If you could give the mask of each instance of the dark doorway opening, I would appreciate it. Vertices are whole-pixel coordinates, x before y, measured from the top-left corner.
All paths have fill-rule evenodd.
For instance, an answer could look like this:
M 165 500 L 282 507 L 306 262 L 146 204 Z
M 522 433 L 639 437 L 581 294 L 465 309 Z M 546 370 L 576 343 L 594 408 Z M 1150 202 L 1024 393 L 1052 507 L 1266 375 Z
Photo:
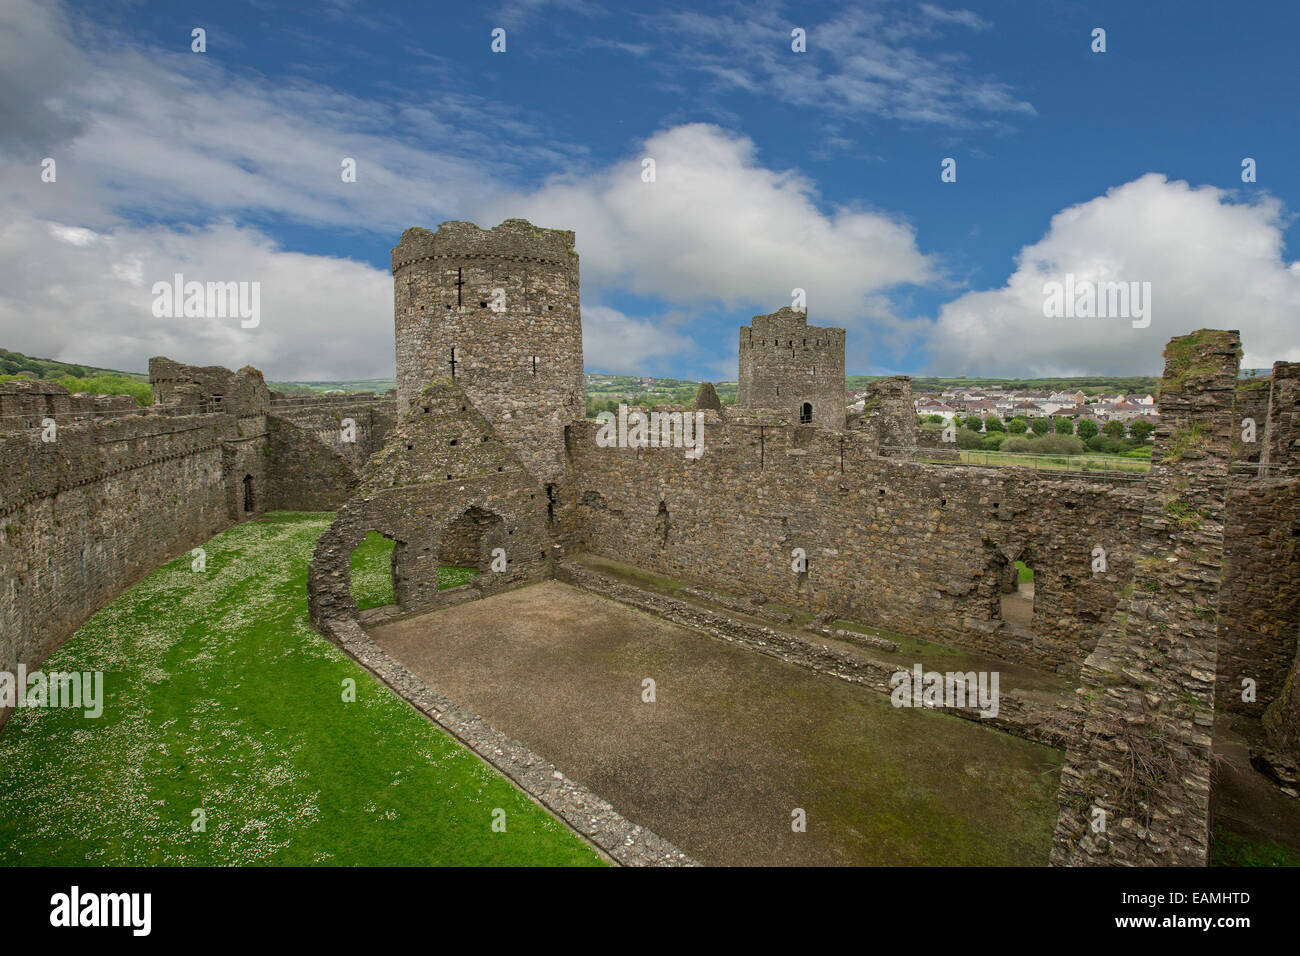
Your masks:
M 473 505 L 444 528 L 439 542 L 439 579 L 441 584 L 444 569 L 459 572 L 466 582 L 473 574 L 490 569 L 493 549 L 499 547 L 507 551 L 505 560 L 510 561 L 511 557 L 505 546 L 506 537 L 503 519 L 498 515 Z
M 243 479 L 243 509 L 245 513 L 250 513 L 254 511 L 255 505 L 253 485 L 253 477 L 247 474 Z

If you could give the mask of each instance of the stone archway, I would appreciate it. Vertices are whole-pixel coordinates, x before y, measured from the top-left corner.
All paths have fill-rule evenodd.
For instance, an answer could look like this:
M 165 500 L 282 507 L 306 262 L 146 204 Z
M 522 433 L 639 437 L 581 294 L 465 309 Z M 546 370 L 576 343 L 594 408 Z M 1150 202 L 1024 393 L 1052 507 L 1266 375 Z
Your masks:
M 444 567 L 484 572 L 490 570 L 494 549 L 500 548 L 505 551 L 506 562 L 510 560 L 508 537 L 503 518 L 496 513 L 475 505 L 467 509 L 442 528 L 438 544 L 438 562 L 440 569 Z
M 1031 625 L 1034 612 L 1034 599 L 1032 561 L 1032 549 L 1022 544 L 1012 544 L 998 547 L 990 558 L 989 570 L 997 584 L 995 594 L 995 617 L 1008 623 L 1026 627 Z

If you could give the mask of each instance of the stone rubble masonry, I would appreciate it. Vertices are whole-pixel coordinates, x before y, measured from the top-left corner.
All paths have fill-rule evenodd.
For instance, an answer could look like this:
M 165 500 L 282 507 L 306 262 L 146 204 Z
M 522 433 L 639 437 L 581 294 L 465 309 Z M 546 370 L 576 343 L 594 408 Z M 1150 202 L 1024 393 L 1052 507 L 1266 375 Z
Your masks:
M 704 382 L 699 385 L 692 409 L 701 411 L 710 410 L 715 411 L 721 414 L 724 408 L 712 382 Z
M 397 605 L 404 614 L 462 600 L 467 589 L 481 596 L 552 576 L 547 504 L 543 490 L 507 444 L 500 439 L 457 381 L 435 378 L 414 395 L 397 428 L 365 468 L 360 485 L 317 544 L 307 579 L 312 624 L 391 688 L 584 836 L 615 862 L 624 865 L 695 865 L 690 857 L 652 831 L 629 822 L 600 797 L 568 778 L 538 755 L 432 689 L 377 647 L 361 628 L 350 588 L 351 553 L 368 533 L 375 530 L 395 540 L 392 567 Z M 465 564 L 467 547 L 479 572 L 470 584 L 444 592 L 437 591 L 437 566 L 444 563 Z M 505 549 L 506 571 L 492 570 L 493 548 Z
M 1219 601 L 1217 708 L 1258 718 L 1279 697 L 1296 658 L 1296 633 L 1300 623 L 1300 472 L 1291 441 L 1283 439 L 1294 426 L 1297 399 L 1296 376 L 1300 364 L 1278 362 L 1270 379 L 1246 379 L 1237 389 L 1233 470 L 1228 499 L 1228 521 L 1225 530 L 1225 565 Z M 1257 442 L 1241 442 L 1241 421 L 1249 417 L 1257 423 Z M 1243 680 L 1254 681 L 1254 700 L 1243 700 Z M 1269 437 L 1273 438 L 1280 450 L 1269 452 Z
M 1140 526 L 1133 538 L 1138 559 L 1131 594 L 1122 603 L 1082 669 L 1080 692 L 1087 712 L 1082 733 L 1072 741 L 1062 773 L 1059 814 L 1051 858 L 1053 864 L 1205 865 L 1208 856 L 1211 755 L 1217 649 L 1216 619 L 1224 545 L 1224 526 L 1234 423 L 1234 395 L 1241 351 L 1238 333 L 1203 330 L 1169 342 L 1160 398 L 1160 418 Z M 1104 832 L 1093 829 L 1097 810 L 1104 812 Z
M 140 414 L 66 421 L 58 426 L 54 442 L 43 442 L 40 425 L 0 435 L 0 567 L 4 584 L 0 594 L 0 670 L 13 671 L 20 662 L 33 668 L 68 637 L 88 616 L 165 561 L 205 541 L 231 523 L 223 448 L 238 439 L 236 418 L 223 414 L 173 414 L 164 409 L 140 409 Z
M 862 416 L 855 422 L 855 427 L 868 435 L 872 450 L 877 454 L 888 457 L 909 457 L 918 445 L 915 407 L 913 402 L 911 380 L 909 376 L 895 376 L 888 378 L 875 380 L 868 384 Z
M 1300 790 L 1300 649 L 1294 636 L 1300 633 L 1300 598 L 1295 595 L 1300 574 L 1300 363 L 1278 362 L 1273 367 L 1265 444 L 1263 487 L 1249 489 L 1253 520 L 1242 522 L 1254 541 L 1261 541 L 1266 558 L 1252 558 L 1241 576 L 1242 592 L 1236 603 L 1254 616 L 1245 623 L 1259 637 L 1256 646 L 1234 647 L 1240 673 L 1260 672 L 1258 705 L 1265 705 L 1263 723 L 1271 753 L 1251 755 L 1253 761 L 1262 762 L 1294 797 Z M 1291 661 L 1278 688 L 1277 679 L 1289 653 Z M 1267 569 L 1261 566 L 1265 560 L 1272 562 Z
M 452 377 L 540 482 L 558 481 L 563 469 L 563 426 L 584 416 L 585 394 L 579 290 L 579 267 L 572 231 L 537 228 L 524 220 L 509 219 L 489 231 L 467 222 L 444 222 L 435 233 L 421 228 L 406 229 L 393 253 L 398 413 L 409 407 L 424 386 L 435 378 Z M 496 290 L 504 294 L 504 310 L 495 312 Z
M 309 573 L 308 585 L 310 616 L 319 629 L 334 618 L 356 619 L 357 609 L 351 593 L 351 554 L 369 532 L 376 531 L 393 540 L 392 570 L 397 605 L 405 612 L 439 607 L 448 593 L 437 590 L 438 565 L 464 566 L 469 559 L 480 572 L 467 587 L 486 593 L 549 576 L 551 542 L 545 492 L 456 382 L 447 378 L 430 381 L 418 394 L 382 449 L 368 461 L 353 496 L 342 506 L 329 530 L 319 539 Z M 499 548 L 505 552 L 506 570 L 492 570 L 492 552 Z
M 916 448 L 924 460 L 935 462 L 957 462 L 961 461 L 961 455 L 954 442 L 944 442 L 942 435 L 942 431 L 937 429 L 925 429 L 917 428 L 916 433 Z
M 1270 751 L 1263 754 L 1252 753 L 1252 763 L 1261 763 L 1272 771 L 1273 775 L 1288 787 L 1291 796 L 1300 796 L 1300 642 L 1297 642 L 1297 655 L 1277 697 L 1270 705 L 1264 715 L 1263 722 Z
M 365 462 L 381 448 L 394 426 L 395 396 L 341 395 L 298 400 L 273 399 L 272 414 L 268 419 L 268 457 L 273 463 L 270 494 L 276 508 L 291 510 L 335 510 L 347 500 L 354 488 Z M 351 419 L 354 442 L 345 441 L 344 422 Z
M 1293 469 L 1300 468 L 1300 363 L 1279 362 L 1274 365 L 1271 381 L 1269 413 L 1263 463 Z
M 1295 659 L 1295 636 L 1300 609 L 1300 477 L 1247 481 L 1236 475 L 1229 491 L 1223 581 L 1219 599 L 1217 708 L 1258 718 L 1281 692 L 1283 682 Z M 1255 700 L 1243 700 L 1244 679 L 1254 682 Z
M 751 326 L 741 327 L 739 338 L 739 388 L 738 405 L 743 408 L 778 408 L 791 422 L 800 423 L 803 404 L 811 404 L 812 424 L 841 431 L 845 426 L 845 329 L 808 326 L 806 312 L 784 307 L 774 313 L 754 317 Z
M 0 669 L 37 664 L 90 614 L 151 570 L 236 522 L 270 508 L 336 509 L 336 520 L 318 542 L 307 585 L 312 622 L 376 672 L 436 721 L 453 708 L 370 652 L 349 587 L 351 553 L 370 530 L 392 538 L 396 606 L 367 612 L 367 620 L 442 606 L 558 574 L 557 557 L 582 550 L 726 592 L 761 595 L 784 607 L 847 618 L 1079 678 L 1079 711 L 1003 710 L 1007 729 L 1069 746 L 1053 853 L 1055 863 L 1205 863 L 1211 727 L 1216 705 L 1263 724 L 1278 760 L 1299 763 L 1300 703 L 1295 667 L 1300 618 L 1300 422 L 1296 419 L 1300 365 L 1279 362 L 1267 383 L 1236 382 L 1237 333 L 1201 332 L 1169 343 L 1154 464 L 1148 478 L 1074 475 L 909 460 L 957 457 L 916 427 L 906 377 L 877 381 L 861 417 L 845 422 L 844 330 L 808 327 L 805 315 L 785 308 L 741 330 L 741 405 L 724 408 L 702 387 L 704 454 L 693 460 L 676 448 L 599 448 L 584 409 L 578 262 L 572 233 L 509 220 L 488 231 L 466 222 L 405 231 L 393 254 L 398 389 L 387 397 L 271 395 L 259 373 L 150 360 L 156 404 L 140 410 L 127 397 L 75 395 L 48 381 L 0 383 Z M 582 812 L 610 822 L 593 840 L 619 861 L 682 862 L 679 855 L 561 780 L 547 797 L 555 771 L 463 713 L 447 727 L 567 819 L 583 833 Z M 750 631 L 561 563 L 559 575 L 614 598 L 880 689 L 874 665 L 768 627 Z M 1017 559 L 1035 570 L 1035 610 L 1029 627 L 1001 619 L 1001 596 L 1015 588 Z M 465 587 L 438 591 L 439 564 L 473 565 L 481 572 Z M 1265 423 L 1257 449 L 1239 441 L 1242 416 Z M 1093 806 L 1110 811 L 1105 838 L 1088 830 Z M 1257 680 L 1257 701 L 1240 701 L 1241 678 Z M 41 442 L 42 419 L 57 420 L 57 442 Z M 357 423 L 357 442 L 342 442 L 343 419 Z M 1105 548 L 1107 569 L 1092 570 L 1094 548 Z M 496 547 L 509 558 L 505 572 L 491 570 Z M 813 404 L 813 424 L 798 423 L 803 401 Z M 767 606 L 758 612 L 776 623 L 788 612 Z M 505 311 L 492 312 L 495 288 L 505 291 Z M 796 547 L 807 555 L 807 568 L 791 567 Z
M 1070 674 L 1075 673 L 1110 619 L 1139 554 L 1131 547 L 1145 495 L 1142 481 L 1064 476 L 1027 469 L 936 466 L 876 456 L 870 432 L 836 432 L 811 426 L 755 426 L 728 422 L 704 425 L 704 452 L 693 461 L 674 448 L 600 448 L 595 441 L 597 422 L 571 425 L 568 452 L 571 480 L 563 487 L 558 511 L 566 551 L 586 551 L 659 573 L 741 593 L 760 593 L 783 605 L 870 622 L 880 627 Z M 1015 587 L 1017 559 L 1034 568 L 1037 612 L 1032 631 L 1001 619 L 1001 596 Z M 1092 572 L 1092 550 L 1101 545 L 1108 551 L 1108 571 Z M 809 562 L 806 574 L 792 570 L 793 549 L 803 548 Z
M 74 410 L 74 399 L 81 396 L 71 396 L 66 387 L 53 382 L 38 380 L 15 380 L 0 383 L 0 431 L 15 431 L 39 426 L 44 418 L 53 418 L 57 421 L 65 420 Z M 87 408 L 81 407 L 78 411 L 86 412 Z

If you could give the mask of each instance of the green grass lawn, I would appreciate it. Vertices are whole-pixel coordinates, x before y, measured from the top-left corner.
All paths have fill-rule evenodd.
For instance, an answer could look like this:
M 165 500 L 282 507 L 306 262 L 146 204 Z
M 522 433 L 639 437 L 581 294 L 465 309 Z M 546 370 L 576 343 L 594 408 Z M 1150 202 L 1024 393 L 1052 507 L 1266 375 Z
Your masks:
M 438 865 L 594 865 L 601 861 L 582 840 L 313 631 L 307 622 L 305 576 L 312 549 L 332 515 L 278 512 L 238 526 L 206 542 L 207 571 L 193 572 L 188 554 L 168 563 L 99 612 L 41 666 L 43 671 L 104 671 L 104 714 L 89 720 L 80 710 L 20 709 L 0 732 L 0 865 Z M 495 809 L 505 810 L 505 833 L 491 828 Z M 206 830 L 194 832 L 196 809 L 206 814 Z M 343 701 L 346 682 L 355 681 L 356 701 Z
M 1091 453 L 1083 455 L 1035 455 L 1031 453 L 1005 453 L 996 451 L 964 450 L 959 453 L 963 463 L 985 465 L 1004 465 L 1032 467 L 1042 470 L 1096 471 L 1106 473 L 1114 472 L 1144 474 L 1150 471 L 1149 450 L 1146 458 L 1135 456 L 1102 455 Z
M 391 558 L 395 542 L 377 532 L 371 531 L 353 552 L 351 563 L 352 593 L 359 610 L 391 605 L 396 601 L 391 571 Z M 467 584 L 479 571 L 475 568 L 440 566 L 438 570 L 438 589 L 445 590 Z
M 1034 581 L 1034 572 L 1022 561 L 1016 561 L 1015 566 L 1017 570 L 1018 578 L 1018 583 L 1025 583 Z
M 1210 855 L 1210 866 L 1239 867 L 1243 866 L 1256 867 L 1286 866 L 1291 867 L 1300 866 L 1300 853 L 1290 847 L 1270 839 L 1247 837 L 1233 832 L 1222 826 L 1217 826 L 1214 831 Z

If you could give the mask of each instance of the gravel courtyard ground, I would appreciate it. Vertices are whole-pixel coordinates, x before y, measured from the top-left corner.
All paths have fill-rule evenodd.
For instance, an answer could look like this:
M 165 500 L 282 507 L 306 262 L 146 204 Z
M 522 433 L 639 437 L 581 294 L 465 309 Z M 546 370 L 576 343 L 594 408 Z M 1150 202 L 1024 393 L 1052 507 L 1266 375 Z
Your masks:
M 374 628 L 373 639 L 433 686 L 521 741 L 608 800 L 629 819 L 647 826 L 708 864 L 827 864 L 1046 865 L 1050 848 L 1061 757 L 1059 752 L 941 713 L 893 708 L 885 696 L 699 633 L 560 583 L 552 581 Z M 792 832 L 792 812 L 798 807 L 807 813 L 807 833 Z M 642 702 L 644 678 L 656 681 L 656 702 Z

